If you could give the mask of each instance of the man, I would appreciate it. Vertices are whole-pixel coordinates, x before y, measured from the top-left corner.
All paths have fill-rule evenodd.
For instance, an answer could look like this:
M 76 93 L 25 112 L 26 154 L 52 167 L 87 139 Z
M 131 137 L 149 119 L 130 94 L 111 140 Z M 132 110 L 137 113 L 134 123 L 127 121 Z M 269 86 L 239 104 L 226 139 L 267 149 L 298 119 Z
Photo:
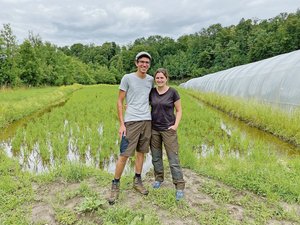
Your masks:
M 111 194 L 108 200 L 110 204 L 114 204 L 118 197 L 120 184 L 120 179 L 128 158 L 136 153 L 135 168 L 135 174 L 133 182 L 133 188 L 137 191 L 144 195 L 148 195 L 148 190 L 143 185 L 141 175 L 144 158 L 144 153 L 149 152 L 149 148 L 151 135 L 151 116 L 149 104 L 149 94 L 153 86 L 153 77 L 147 74 L 152 59 L 150 54 L 146 52 L 139 52 L 135 58 L 135 64 L 137 68 L 136 72 L 124 75 L 121 81 L 119 89 L 119 94 L 117 104 L 118 115 L 120 124 L 119 133 L 121 139 L 120 154 L 116 164 L 114 179 L 112 182 Z M 126 108 L 125 115 L 123 118 L 123 102 L 126 97 Z

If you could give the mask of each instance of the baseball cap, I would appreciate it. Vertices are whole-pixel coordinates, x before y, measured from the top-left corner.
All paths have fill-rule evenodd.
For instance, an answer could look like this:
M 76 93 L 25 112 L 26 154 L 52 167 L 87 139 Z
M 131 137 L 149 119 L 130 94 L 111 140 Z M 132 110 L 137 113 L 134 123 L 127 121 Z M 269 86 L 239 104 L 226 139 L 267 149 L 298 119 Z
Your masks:
M 136 61 L 140 58 L 144 56 L 150 59 L 151 61 L 152 58 L 150 54 L 148 52 L 142 51 L 143 52 L 139 52 L 136 56 L 135 59 Z

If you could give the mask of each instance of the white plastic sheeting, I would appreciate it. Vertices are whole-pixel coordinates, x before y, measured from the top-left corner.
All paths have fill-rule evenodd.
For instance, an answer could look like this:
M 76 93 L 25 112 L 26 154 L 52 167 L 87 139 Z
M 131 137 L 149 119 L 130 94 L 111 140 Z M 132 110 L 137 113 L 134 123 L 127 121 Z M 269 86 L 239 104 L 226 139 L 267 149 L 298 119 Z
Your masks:
M 289 110 L 296 108 L 300 106 L 300 50 L 291 52 L 256 62 L 236 67 L 203 76 L 204 77 L 194 78 L 180 85 L 185 88 L 189 88 L 206 92 L 214 92 L 223 95 L 236 96 L 250 99 L 250 98 L 276 105 Z

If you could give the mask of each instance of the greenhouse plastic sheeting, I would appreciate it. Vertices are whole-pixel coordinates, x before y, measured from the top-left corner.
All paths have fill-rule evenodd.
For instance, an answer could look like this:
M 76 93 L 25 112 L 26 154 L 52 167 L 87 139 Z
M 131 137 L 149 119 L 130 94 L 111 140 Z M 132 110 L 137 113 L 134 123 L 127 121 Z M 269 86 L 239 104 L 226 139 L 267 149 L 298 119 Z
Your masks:
M 300 107 L 300 50 L 291 52 L 256 62 L 236 67 L 203 76 L 204 77 L 194 78 L 180 85 L 181 87 L 194 89 L 206 92 L 214 92 L 223 95 L 236 96 L 251 99 L 255 98 L 257 100 L 269 103 L 276 105 L 289 110 Z

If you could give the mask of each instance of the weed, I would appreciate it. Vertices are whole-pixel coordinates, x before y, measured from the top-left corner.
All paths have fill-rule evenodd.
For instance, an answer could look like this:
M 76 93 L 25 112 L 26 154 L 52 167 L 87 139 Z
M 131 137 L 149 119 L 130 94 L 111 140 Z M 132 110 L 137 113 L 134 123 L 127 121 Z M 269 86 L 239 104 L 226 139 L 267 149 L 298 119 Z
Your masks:
M 118 208 L 111 208 L 107 210 L 102 214 L 105 224 L 111 224 L 126 225 L 130 224 L 135 225 L 150 225 L 157 224 L 157 225 L 161 224 L 159 220 L 155 214 L 153 212 L 149 211 L 144 211 L 136 209 L 130 209 L 125 207 L 122 207 Z
M 80 203 L 81 204 L 77 207 L 76 208 L 77 211 L 81 213 L 89 212 L 93 212 L 97 210 L 97 209 L 101 207 L 105 204 L 107 203 L 107 201 L 99 198 L 95 196 L 91 197 L 85 197 L 84 201 Z
M 56 211 L 55 218 L 58 223 L 64 225 L 70 225 L 75 224 L 76 220 L 77 222 L 77 217 L 75 213 L 73 211 L 65 209 L 59 208 L 54 211 Z
M 218 186 L 214 183 L 210 182 L 206 182 L 208 183 L 204 183 L 200 189 L 202 191 L 205 193 L 209 194 L 211 197 L 219 203 L 230 203 L 232 199 L 233 198 L 232 193 L 230 190 L 223 188 L 222 188 Z

